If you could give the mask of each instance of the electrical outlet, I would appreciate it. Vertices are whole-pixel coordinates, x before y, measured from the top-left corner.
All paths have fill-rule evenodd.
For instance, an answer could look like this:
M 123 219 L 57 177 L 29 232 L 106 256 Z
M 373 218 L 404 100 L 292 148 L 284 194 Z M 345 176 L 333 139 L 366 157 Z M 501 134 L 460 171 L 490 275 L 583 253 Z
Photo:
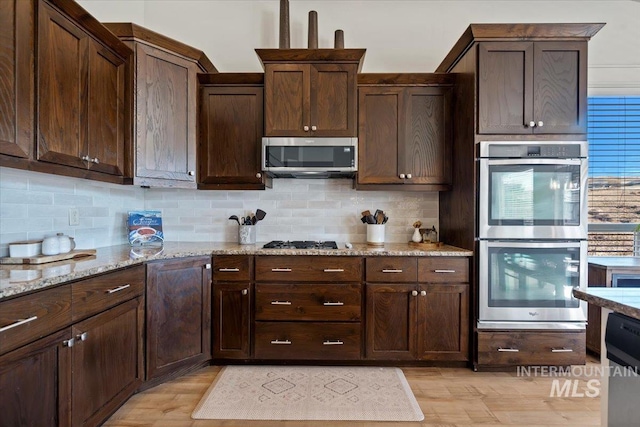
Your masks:
M 79 213 L 78 209 L 74 208 L 70 208 L 69 211 L 69 224 L 70 226 L 74 226 L 79 225 Z

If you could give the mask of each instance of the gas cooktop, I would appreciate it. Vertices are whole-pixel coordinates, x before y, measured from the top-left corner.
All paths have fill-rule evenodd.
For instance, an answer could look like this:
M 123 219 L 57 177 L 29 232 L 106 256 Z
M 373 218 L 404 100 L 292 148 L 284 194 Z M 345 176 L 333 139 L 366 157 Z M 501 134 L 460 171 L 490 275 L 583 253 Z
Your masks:
M 263 246 L 263 248 L 268 249 L 338 249 L 336 241 L 271 241 Z

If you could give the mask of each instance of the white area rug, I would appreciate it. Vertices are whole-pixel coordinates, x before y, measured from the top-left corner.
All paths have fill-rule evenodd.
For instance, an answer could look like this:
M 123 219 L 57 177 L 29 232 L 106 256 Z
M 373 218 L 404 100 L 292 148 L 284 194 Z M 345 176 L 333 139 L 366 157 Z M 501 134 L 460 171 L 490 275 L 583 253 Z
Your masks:
M 424 416 L 401 370 L 397 368 L 363 367 L 245 366 L 228 366 L 223 369 L 194 410 L 191 418 L 200 419 L 292 420 L 360 420 L 383 421 L 422 421 Z

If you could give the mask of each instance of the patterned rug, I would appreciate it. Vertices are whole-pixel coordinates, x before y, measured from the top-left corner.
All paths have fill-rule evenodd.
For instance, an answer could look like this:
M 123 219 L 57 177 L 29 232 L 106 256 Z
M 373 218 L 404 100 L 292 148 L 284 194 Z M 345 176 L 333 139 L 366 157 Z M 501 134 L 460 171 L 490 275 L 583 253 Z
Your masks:
M 363 367 L 249 366 L 228 366 L 223 369 L 194 410 L 191 418 L 198 419 L 292 420 L 347 420 L 380 421 L 422 421 L 424 416 L 401 370 L 397 368 Z

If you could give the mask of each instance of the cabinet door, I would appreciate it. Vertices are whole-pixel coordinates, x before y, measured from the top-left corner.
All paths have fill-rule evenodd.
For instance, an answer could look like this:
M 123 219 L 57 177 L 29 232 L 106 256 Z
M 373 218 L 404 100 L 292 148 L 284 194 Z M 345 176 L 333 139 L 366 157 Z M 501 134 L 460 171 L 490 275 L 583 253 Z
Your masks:
M 155 183 L 158 179 L 174 181 L 175 186 L 195 188 L 196 149 L 197 85 L 196 75 L 199 69 L 196 64 L 177 55 L 137 42 L 136 49 L 136 162 L 135 166 L 137 181 L 144 185 Z
M 405 136 L 398 145 L 398 156 L 402 165 L 398 171 L 407 175 L 407 183 L 414 184 L 451 184 L 451 130 L 450 119 L 451 89 L 447 88 L 427 87 L 415 87 L 406 89 L 404 116 L 400 116 L 400 122 L 406 126 Z
M 416 291 L 416 285 L 382 284 L 366 284 L 366 359 L 399 360 L 414 360 L 416 336 L 416 309 L 417 297 L 411 292 Z
M 86 144 L 86 153 L 90 158 L 89 169 L 96 171 L 120 176 L 124 175 L 125 161 L 124 151 L 125 147 L 125 62 L 95 41 L 91 41 L 89 46 L 88 67 L 87 127 Z
M 250 318 L 252 293 L 250 283 L 216 283 L 214 287 L 213 310 L 214 315 L 213 330 L 213 357 L 227 359 L 246 359 L 250 357 Z
M 211 261 L 209 257 L 195 257 L 166 261 L 151 262 L 147 266 L 147 293 L 146 376 L 147 380 L 170 374 L 184 368 L 204 362 L 211 358 Z
M 263 87 L 223 87 L 213 86 L 202 88 L 201 94 L 200 129 L 199 175 L 198 184 L 211 184 L 231 188 L 235 185 L 252 185 L 264 187 L 261 169 L 261 142 L 263 126 Z
M 33 129 L 34 85 L 33 75 L 34 71 L 33 48 L 34 15 L 32 2 L 17 0 L 2 0 L 0 4 L 0 56 L 2 60 L 0 64 L 0 154 L 29 159 L 33 151 Z
M 484 42 L 479 44 L 478 93 L 478 134 L 531 134 L 533 128 L 529 126 L 529 121 L 534 120 L 533 113 L 533 74 L 534 48 L 532 42 Z
M 533 120 L 537 123 L 533 133 L 540 134 L 587 133 L 587 111 L 587 42 L 535 42 L 534 47 L 534 66 L 533 89 L 534 93 Z
M 398 145 L 403 138 L 406 127 L 400 125 L 400 111 L 404 102 L 404 93 L 402 88 L 396 87 L 360 87 L 358 112 L 359 116 L 358 167 L 357 180 L 359 184 L 401 184 L 405 181 L 399 178 L 398 171 Z
M 143 316 L 142 297 L 129 301 L 77 324 L 72 329 L 76 341 L 73 350 L 73 379 L 72 416 L 74 425 L 98 425 L 131 396 L 142 380 L 142 328 Z
M 312 135 L 317 137 L 330 136 L 343 136 L 348 137 L 357 136 L 357 93 L 356 78 L 357 66 L 353 64 L 313 64 L 310 68 L 310 119 L 309 124 Z
M 71 350 L 63 343 L 71 338 L 71 329 L 66 329 L 0 357 L 0 403 L 1 425 L 6 426 L 70 426 L 71 380 Z
M 88 81 L 87 83 L 88 51 L 91 41 L 85 33 L 42 0 L 38 4 L 38 42 L 37 137 L 37 160 L 86 169 L 88 164 L 80 158 L 87 155 L 85 146 L 87 115 L 86 104 Z
M 265 68 L 265 136 L 308 136 L 310 129 L 310 119 L 309 115 L 310 101 L 310 66 L 306 64 L 268 64 Z M 307 125 L 307 131 L 304 130 Z
M 469 360 L 468 334 L 469 328 L 469 286 L 465 284 L 431 284 L 421 286 L 418 309 L 418 329 L 417 333 L 418 345 L 418 358 L 426 360 L 451 360 L 464 361 Z

